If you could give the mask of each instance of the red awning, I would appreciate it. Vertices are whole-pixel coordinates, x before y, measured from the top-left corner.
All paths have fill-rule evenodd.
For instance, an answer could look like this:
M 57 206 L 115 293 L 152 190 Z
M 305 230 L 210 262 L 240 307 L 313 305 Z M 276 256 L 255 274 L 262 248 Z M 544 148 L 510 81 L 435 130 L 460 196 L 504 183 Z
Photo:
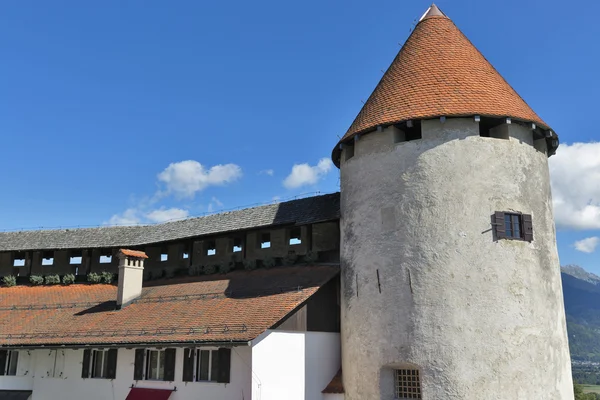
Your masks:
M 126 398 L 126 400 L 167 400 L 170 396 L 173 390 L 163 389 L 136 388 L 135 388 L 132 388 Z

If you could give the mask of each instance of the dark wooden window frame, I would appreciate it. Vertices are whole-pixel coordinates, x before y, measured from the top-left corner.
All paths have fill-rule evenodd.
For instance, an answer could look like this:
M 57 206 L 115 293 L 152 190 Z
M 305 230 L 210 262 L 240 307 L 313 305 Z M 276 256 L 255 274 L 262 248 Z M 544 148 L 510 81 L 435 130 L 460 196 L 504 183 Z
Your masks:
M 109 350 L 99 349 L 85 349 L 83 354 L 82 367 L 82 378 L 105 379 L 116 379 L 117 360 L 118 354 L 118 349 L 114 348 Z M 102 371 L 98 372 L 94 370 L 94 362 L 99 354 L 102 354 L 103 361 L 102 362 Z
M 19 359 L 19 354 L 18 350 L 0 350 L 0 376 L 16 376 L 18 367 Z
M 517 240 L 530 242 L 533 241 L 533 230 L 532 217 L 531 215 L 513 211 L 505 211 L 507 212 L 496 211 L 492 217 L 497 239 L 513 240 Z M 515 235 L 515 232 L 518 225 L 518 235 Z M 507 216 L 509 217 L 507 222 Z
M 227 348 L 221 348 L 217 349 L 213 348 L 187 348 L 184 350 L 183 371 L 183 382 L 216 383 L 230 383 L 231 354 L 231 349 Z M 206 363 L 201 362 L 206 360 Z

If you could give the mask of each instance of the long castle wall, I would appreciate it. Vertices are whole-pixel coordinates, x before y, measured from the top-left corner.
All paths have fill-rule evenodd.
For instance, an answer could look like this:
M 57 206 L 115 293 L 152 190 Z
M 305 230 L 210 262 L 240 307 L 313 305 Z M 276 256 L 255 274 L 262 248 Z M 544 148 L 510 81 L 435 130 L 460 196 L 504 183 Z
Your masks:
M 342 154 L 341 176 L 342 356 L 346 400 L 394 399 L 394 369 L 405 367 L 418 369 L 421 375 L 423 399 L 563 400 L 573 398 L 567 335 L 552 208 L 545 141 L 535 140 L 530 129 L 515 123 L 496 127 L 488 138 L 480 136 L 478 123 L 469 118 L 422 121 L 422 140 L 394 143 L 405 136 L 394 126 L 362 136 L 348 154 Z M 512 211 L 532 214 L 534 241 L 497 240 L 491 218 L 495 211 Z

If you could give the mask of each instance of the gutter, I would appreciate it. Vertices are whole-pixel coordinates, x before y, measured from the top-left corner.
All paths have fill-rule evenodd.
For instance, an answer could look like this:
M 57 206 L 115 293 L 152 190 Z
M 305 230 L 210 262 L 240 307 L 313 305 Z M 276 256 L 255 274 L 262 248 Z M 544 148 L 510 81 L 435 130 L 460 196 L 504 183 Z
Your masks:
M 136 348 L 159 347 L 181 347 L 190 346 L 233 347 L 250 346 L 252 341 L 188 341 L 186 342 L 162 342 L 130 343 L 115 343 L 117 344 L 105 343 L 75 344 L 23 345 L 0 345 L 0 349 L 74 349 L 72 350 L 91 348 L 124 348 L 131 349 Z

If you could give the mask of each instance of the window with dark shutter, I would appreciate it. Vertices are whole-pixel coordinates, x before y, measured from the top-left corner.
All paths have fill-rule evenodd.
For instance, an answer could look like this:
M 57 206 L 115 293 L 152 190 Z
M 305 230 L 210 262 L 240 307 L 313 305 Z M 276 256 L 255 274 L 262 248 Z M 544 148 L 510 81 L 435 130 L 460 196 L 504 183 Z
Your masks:
M 134 380 L 143 380 L 144 378 L 144 368 L 145 350 L 143 349 L 136 349 L 135 352 L 134 375 Z
M 493 221 L 495 228 L 496 233 L 496 237 L 497 239 L 501 239 L 505 238 L 505 228 L 504 213 L 502 212 L 495 212 L 494 217 L 494 221 Z
M 523 214 L 522 217 L 523 240 L 530 242 L 533 241 L 533 233 L 532 216 L 528 214 Z
M 89 349 L 85 349 L 83 353 L 82 370 L 82 375 L 81 373 L 82 378 L 89 378 L 90 376 L 90 368 L 91 354 L 91 350 Z
M 531 215 L 527 214 L 522 214 L 515 212 L 495 212 L 493 219 L 493 223 L 495 230 L 497 239 L 504 239 L 523 240 L 531 242 L 533 239 L 533 228 Z
M 176 353 L 176 349 L 172 348 L 165 349 L 165 360 L 164 381 L 175 381 L 175 375 Z
M 117 361 L 118 350 L 116 349 L 110 349 L 107 353 L 107 367 L 106 378 L 109 379 L 116 379 L 116 375 Z
M 194 349 L 184 349 L 183 370 L 183 382 L 190 382 L 194 381 L 194 363 L 195 353 L 196 353 Z
M 231 353 L 231 349 L 227 348 L 220 348 L 218 351 L 218 375 L 217 382 L 222 383 L 230 383 L 230 375 Z
M 7 361 L 8 351 L 6 350 L 0 350 L 0 376 L 1 376 L 5 375 L 6 371 L 6 367 Z

